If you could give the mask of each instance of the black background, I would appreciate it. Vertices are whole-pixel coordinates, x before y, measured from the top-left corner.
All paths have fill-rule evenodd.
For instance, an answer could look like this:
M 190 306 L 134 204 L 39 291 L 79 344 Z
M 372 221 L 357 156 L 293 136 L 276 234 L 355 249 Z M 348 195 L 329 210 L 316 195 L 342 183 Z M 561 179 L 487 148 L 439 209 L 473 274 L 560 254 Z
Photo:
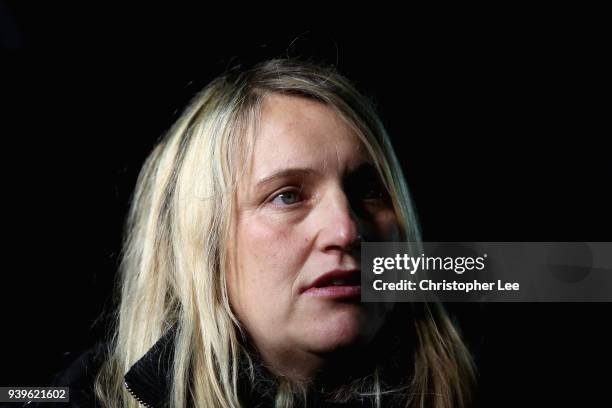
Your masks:
M 368 18 L 314 11 L 325 23 L 298 24 L 292 11 L 281 18 L 259 19 L 243 9 L 242 16 L 205 9 L 123 8 L 32 6 L 16 3 L 0 3 L 2 123 L 2 156 L 4 232 L 0 385 L 45 385 L 53 374 L 103 334 L 104 320 L 97 319 L 108 304 L 119 253 L 123 220 L 139 168 L 158 137 L 175 121 L 190 97 L 225 68 L 280 55 L 307 55 L 332 62 L 376 102 L 401 159 L 427 241 L 611 241 L 609 125 L 609 45 L 603 41 L 603 28 L 594 17 L 598 10 L 434 10 L 427 13 L 365 10 Z M 609 392 L 612 336 L 609 332 L 612 308 L 609 304 L 556 304 L 450 304 L 476 357 L 480 373 L 479 406 L 612 406 Z

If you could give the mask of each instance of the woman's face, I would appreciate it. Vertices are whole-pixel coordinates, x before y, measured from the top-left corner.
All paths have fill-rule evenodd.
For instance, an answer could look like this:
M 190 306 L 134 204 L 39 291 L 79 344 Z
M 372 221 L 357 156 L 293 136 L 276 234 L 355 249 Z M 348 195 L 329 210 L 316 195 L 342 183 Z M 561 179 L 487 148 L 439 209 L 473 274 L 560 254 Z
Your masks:
M 290 370 L 291 364 L 305 364 L 309 357 L 325 355 L 349 346 L 368 344 L 384 322 L 389 305 L 360 302 L 359 272 L 360 268 L 359 234 L 369 241 L 385 241 L 398 239 L 397 219 L 389 200 L 365 149 L 352 129 L 329 108 L 318 102 L 297 96 L 273 95 L 266 98 L 263 108 L 261 126 L 256 138 L 251 164 L 239 185 L 234 223 L 235 239 L 231 244 L 228 279 L 228 288 L 232 307 L 266 362 Z

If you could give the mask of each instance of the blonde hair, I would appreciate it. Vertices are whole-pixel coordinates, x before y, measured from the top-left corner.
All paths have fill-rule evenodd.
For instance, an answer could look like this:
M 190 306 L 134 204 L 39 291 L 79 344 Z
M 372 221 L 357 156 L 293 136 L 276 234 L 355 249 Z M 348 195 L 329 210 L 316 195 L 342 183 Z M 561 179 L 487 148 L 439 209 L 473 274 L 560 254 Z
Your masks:
M 138 179 L 126 225 L 126 232 L 119 274 L 120 302 L 108 357 L 96 380 L 96 392 L 99 400 L 111 407 L 137 407 L 138 403 L 123 386 L 123 374 L 170 328 L 175 326 L 174 357 L 171 366 L 171 407 L 181 407 L 234 408 L 240 406 L 238 387 L 241 362 L 253 367 L 252 355 L 246 351 L 243 331 L 229 304 L 224 267 L 227 260 L 236 185 L 252 148 L 253 138 L 248 130 L 256 129 L 264 97 L 272 93 L 298 95 L 319 101 L 332 109 L 355 130 L 368 150 L 390 194 L 405 241 L 420 241 L 420 234 L 407 187 L 387 134 L 371 103 L 357 91 L 352 84 L 330 67 L 303 61 L 276 59 L 261 63 L 248 70 L 229 72 L 212 81 L 191 102 L 178 120 L 157 145 L 146 161 Z M 352 384 L 334 393 L 336 401 L 360 395 L 370 395 L 379 405 L 383 394 L 396 393 L 405 407 L 459 407 L 467 405 L 474 373 L 470 355 L 455 327 L 439 304 L 414 303 L 411 314 L 403 324 L 414 332 L 416 340 L 410 364 L 405 367 L 406 383 L 384 388 L 377 370 L 358 384 Z M 275 403 L 278 408 L 296 406 L 297 388 L 286 379 L 280 379 Z

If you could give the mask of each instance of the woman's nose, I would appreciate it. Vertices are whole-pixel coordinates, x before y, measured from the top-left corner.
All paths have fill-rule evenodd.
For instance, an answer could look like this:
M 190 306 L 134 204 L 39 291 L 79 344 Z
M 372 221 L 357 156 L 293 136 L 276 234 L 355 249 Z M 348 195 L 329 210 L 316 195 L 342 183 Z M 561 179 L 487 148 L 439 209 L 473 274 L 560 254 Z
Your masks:
M 318 211 L 315 218 L 317 223 L 319 245 L 321 249 L 326 251 L 333 250 L 352 251 L 360 242 L 361 225 L 358 218 L 354 212 L 346 195 L 341 189 L 334 189 L 333 191 L 329 191 L 320 203 Z

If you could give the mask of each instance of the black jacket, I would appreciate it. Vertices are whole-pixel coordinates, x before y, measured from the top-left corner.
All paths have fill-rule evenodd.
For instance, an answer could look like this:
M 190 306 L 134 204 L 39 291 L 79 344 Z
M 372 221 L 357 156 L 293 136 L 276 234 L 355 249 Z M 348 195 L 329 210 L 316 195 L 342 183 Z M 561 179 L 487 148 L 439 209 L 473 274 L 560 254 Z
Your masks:
M 169 372 L 173 354 L 173 344 L 174 330 L 170 329 L 140 360 L 138 360 L 124 376 L 124 384 L 126 388 L 144 407 L 159 408 L 166 407 L 170 389 Z M 106 346 L 100 343 L 80 356 L 69 368 L 57 376 L 53 382 L 52 386 L 68 386 L 70 390 L 69 397 L 70 403 L 55 404 L 59 407 L 70 408 L 108 407 L 95 398 L 93 387 L 95 377 L 104 361 Z M 255 366 L 257 382 L 253 386 L 244 372 L 239 383 L 240 398 L 245 408 L 263 408 L 274 407 L 274 397 L 276 393 L 275 382 L 263 366 Z M 320 394 L 313 391 L 309 396 L 306 407 L 353 408 L 366 408 L 374 406 L 370 401 L 347 404 L 324 402 Z M 50 403 L 25 403 L 24 407 L 50 408 L 54 405 Z M 384 407 L 394 407 L 393 403 L 386 403 Z

